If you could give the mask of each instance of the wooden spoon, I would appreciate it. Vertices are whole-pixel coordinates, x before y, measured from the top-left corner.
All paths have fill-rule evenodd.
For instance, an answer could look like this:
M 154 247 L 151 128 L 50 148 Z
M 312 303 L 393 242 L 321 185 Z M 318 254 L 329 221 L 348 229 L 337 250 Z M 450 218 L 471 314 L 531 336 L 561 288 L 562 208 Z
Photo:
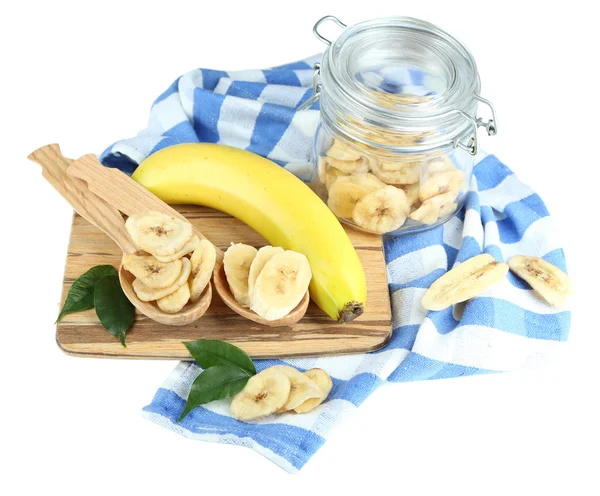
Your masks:
M 88 188 L 94 193 L 127 215 L 150 210 L 157 210 L 185 220 L 185 217 L 157 197 L 152 193 L 118 169 L 108 168 L 102 165 L 94 155 L 88 154 L 70 163 L 67 170 L 69 174 L 87 182 Z M 230 290 L 226 277 L 223 265 L 223 251 L 215 247 L 217 255 L 213 276 L 216 290 L 226 305 L 235 312 L 251 321 L 271 327 L 290 326 L 300 320 L 306 312 L 310 298 L 308 290 L 298 306 L 287 315 L 280 319 L 269 321 L 261 317 L 249 309 L 240 305 L 234 298 Z M 195 227 L 194 231 L 199 237 L 205 238 Z
M 127 256 L 138 252 L 127 232 L 123 218 L 118 210 L 91 192 L 85 182 L 70 175 L 66 172 L 69 162 L 60 152 L 58 145 L 49 145 L 36 150 L 27 158 L 43 166 L 43 175 L 54 188 L 68 201 L 78 214 L 107 234 L 123 251 L 123 260 Z M 155 321 L 168 325 L 180 326 L 191 323 L 199 319 L 206 311 L 210 304 L 212 297 L 212 288 L 210 283 L 196 302 L 187 304 L 181 311 L 175 314 L 171 314 L 161 311 L 153 302 L 143 302 L 137 296 L 132 286 L 134 276 L 124 269 L 122 261 L 119 271 L 119 277 L 122 289 L 129 300 L 140 312 Z

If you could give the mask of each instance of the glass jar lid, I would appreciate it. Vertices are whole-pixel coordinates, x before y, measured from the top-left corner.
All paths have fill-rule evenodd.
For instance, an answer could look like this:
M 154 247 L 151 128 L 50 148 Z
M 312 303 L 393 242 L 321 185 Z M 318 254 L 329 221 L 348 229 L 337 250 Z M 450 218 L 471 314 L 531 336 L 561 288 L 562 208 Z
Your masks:
M 333 16 L 326 16 L 317 22 L 313 30 L 316 36 L 329 45 L 320 64 L 315 67 L 315 78 L 320 74 L 321 84 L 315 83 L 315 94 L 321 98 L 321 112 L 323 120 L 338 132 L 366 145 L 387 149 L 395 153 L 413 153 L 451 145 L 466 149 L 474 155 L 477 151 L 477 126 L 485 126 L 490 136 L 497 131 L 493 106 L 479 96 L 480 80 L 475 61 L 467 48 L 455 38 L 431 23 L 407 17 L 395 17 L 371 20 L 348 27 Z M 319 26 L 329 19 L 345 29 L 333 44 L 319 33 Z M 492 112 L 492 119 L 486 122 L 475 117 L 479 101 L 488 104 Z

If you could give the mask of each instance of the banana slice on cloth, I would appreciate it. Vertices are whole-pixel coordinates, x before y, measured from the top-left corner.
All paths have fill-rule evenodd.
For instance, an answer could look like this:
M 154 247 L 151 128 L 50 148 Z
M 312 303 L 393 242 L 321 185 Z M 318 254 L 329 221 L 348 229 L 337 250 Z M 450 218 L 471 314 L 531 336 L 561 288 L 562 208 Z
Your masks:
M 265 319 L 271 321 L 284 317 L 299 304 L 308 289 L 312 274 L 308 260 L 305 255 L 292 251 L 285 252 L 273 255 L 266 263 L 255 281 L 251 306 L 251 310 Z
M 156 255 L 157 259 L 163 262 L 168 262 L 180 259 L 189 254 L 194 252 L 199 245 L 200 241 L 199 237 L 193 234 L 190 239 L 186 243 L 183 248 L 174 254 L 168 256 L 164 256 Z
M 139 299 L 146 302 L 157 300 L 173 293 L 179 289 L 182 285 L 187 284 L 188 279 L 191 272 L 191 264 L 190 260 L 186 258 L 181 258 L 182 265 L 182 269 L 176 281 L 171 286 L 164 288 L 151 288 L 138 279 L 134 279 L 132 286 Z
M 274 367 L 270 367 L 251 377 L 242 391 L 233 397 L 230 408 L 231 413 L 233 417 L 239 420 L 246 421 L 253 420 L 270 415 L 285 405 L 290 394 L 291 385 L 288 376 Z
M 242 243 L 233 244 L 233 242 L 224 255 L 224 268 L 228 284 L 235 299 L 239 304 L 245 307 L 249 307 L 251 302 L 249 297 L 248 278 L 251 265 L 257 253 L 256 248 Z
M 248 281 L 248 289 L 250 301 L 252 300 L 256 280 L 267 262 L 275 255 L 279 253 L 283 253 L 284 249 L 280 247 L 275 247 L 268 245 L 259 249 L 250 267 Z
M 371 192 L 387 186 L 375 176 L 367 173 L 362 175 L 341 177 L 336 180 L 329 191 L 328 204 L 329 208 L 339 217 L 350 219 L 353 215 L 354 209 L 357 203 L 362 197 Z
M 175 254 L 180 251 L 192 236 L 192 227 L 190 223 L 182 221 L 178 219 L 156 211 L 150 211 L 144 213 L 136 214 L 128 218 L 125 224 L 126 228 L 132 239 L 138 248 L 147 252 L 158 258 L 157 256 L 167 257 Z
M 446 273 L 434 282 L 424 295 L 421 301 L 423 307 L 428 310 L 442 310 L 454 304 L 468 300 L 480 295 L 492 285 L 506 277 L 509 267 L 506 263 L 498 262 L 489 254 L 481 254 L 467 260 Z
M 397 162 L 389 161 L 373 161 L 371 164 L 371 170 L 376 177 L 388 184 L 396 184 L 398 185 L 418 183 L 420 179 L 420 162 L 417 161 L 413 162 L 401 161 Z
M 123 264 L 124 268 L 131 273 L 144 284 L 150 288 L 163 288 L 171 286 L 177 279 L 181 273 L 182 263 L 179 259 L 168 263 L 161 262 L 151 256 L 147 256 L 129 255 L 124 259 Z
M 508 264 L 511 271 L 523 279 L 543 298 L 551 305 L 558 308 L 564 308 L 568 297 L 573 293 L 573 288 L 569 276 L 560 269 L 541 258 L 521 255 L 510 257 Z
M 333 385 L 331 378 L 324 370 L 316 368 L 308 370 L 304 373 L 311 381 L 317 385 L 321 393 L 321 397 L 308 399 L 293 409 L 297 413 L 305 413 L 312 410 L 318 406 L 328 397 Z
M 386 186 L 364 196 L 357 202 L 353 212 L 352 217 L 357 224 L 365 229 L 378 233 L 384 233 L 393 231 L 403 225 L 410 210 L 410 205 L 409 205 L 404 191 L 393 186 Z
M 293 410 L 301 405 L 308 399 L 322 399 L 322 393 L 318 385 L 310 379 L 310 377 L 292 367 L 284 365 L 277 365 L 269 368 L 275 369 L 288 377 L 290 381 L 290 391 L 289 396 L 285 404 L 276 411 L 281 414 L 286 411 Z
M 340 141 L 334 138 L 333 143 L 326 153 L 327 156 L 337 160 L 346 161 L 356 161 L 361 159 L 361 155 L 345 145 Z
M 200 297 L 210 280 L 216 263 L 216 251 L 214 245 L 205 239 L 202 239 L 190 258 L 191 266 L 191 271 L 189 279 L 190 300 L 195 303 Z
M 177 313 L 186 305 L 190 298 L 190 290 L 188 284 L 183 284 L 181 287 L 171 294 L 156 300 L 157 305 L 163 312 L 172 314 Z
M 455 169 L 436 173 L 428 177 L 428 178 L 421 186 L 419 194 L 419 199 L 423 202 L 432 197 L 449 192 L 454 194 L 454 197 L 456 197 L 465 183 L 464 173 L 459 170 Z
M 351 161 L 343 160 L 339 160 L 331 157 L 327 157 L 327 161 L 330 166 L 335 168 L 346 174 L 363 174 L 369 172 L 369 162 L 365 158 L 361 157 L 357 160 Z

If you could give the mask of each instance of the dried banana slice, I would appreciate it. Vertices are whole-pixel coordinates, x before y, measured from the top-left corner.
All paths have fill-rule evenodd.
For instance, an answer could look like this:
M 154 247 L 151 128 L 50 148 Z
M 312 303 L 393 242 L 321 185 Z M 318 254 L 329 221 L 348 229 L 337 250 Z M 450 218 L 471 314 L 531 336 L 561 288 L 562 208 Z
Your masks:
M 259 249 L 250 267 L 248 281 L 248 287 L 250 302 L 252 299 L 256 280 L 267 262 L 275 255 L 279 253 L 283 253 L 284 249 L 280 247 L 275 247 L 268 245 Z
M 413 184 L 419 182 L 420 178 L 420 162 L 409 162 L 403 161 L 399 162 L 385 161 L 371 163 L 371 170 L 376 177 L 387 184 L 398 184 L 396 185 Z
M 150 288 L 138 279 L 134 279 L 132 286 L 136 294 L 140 300 L 145 302 L 157 300 L 173 293 L 179 289 L 182 285 L 186 284 L 191 272 L 191 265 L 190 260 L 186 258 L 181 258 L 182 265 L 182 269 L 176 281 L 170 286 L 166 288 L 157 288 L 159 289 Z
M 312 398 L 305 401 L 293 409 L 297 413 L 305 413 L 312 410 L 318 406 L 328 397 L 333 385 L 331 378 L 324 370 L 316 368 L 308 370 L 304 373 L 311 381 L 317 385 L 321 393 L 321 398 Z
M 447 155 L 443 154 L 430 161 L 427 165 L 427 174 L 432 175 L 441 172 L 456 170 L 454 163 L 452 161 Z
M 189 280 L 190 294 L 190 300 L 195 303 L 200 297 L 210 280 L 213 272 L 216 261 L 216 251 L 214 245 L 207 240 L 203 238 L 190 258 L 191 266 L 191 272 Z
M 250 267 L 257 253 L 256 248 L 242 243 L 232 244 L 224 254 L 224 268 L 228 284 L 235 300 L 241 305 L 245 307 L 249 307 L 251 302 L 248 291 L 248 280 Z
M 410 205 L 409 205 L 404 191 L 393 186 L 386 186 L 364 196 L 357 202 L 353 212 L 352 217 L 357 224 L 365 229 L 378 233 L 384 233 L 393 231 L 403 225 L 410 210 Z
M 163 312 L 171 314 L 178 313 L 187 303 L 190 299 L 190 290 L 188 284 L 184 284 L 173 293 L 162 298 L 157 299 L 156 302 L 158 306 Z
M 560 269 L 541 258 L 521 255 L 510 257 L 508 264 L 511 271 L 530 284 L 533 289 L 552 306 L 559 308 L 564 308 L 568 297 L 573 293 L 573 288 L 569 276 Z
M 306 293 L 312 276 L 309 262 L 305 255 L 292 251 L 287 251 L 274 255 L 263 267 L 255 282 L 251 305 L 251 310 L 265 319 L 271 321 L 284 317 L 298 305 Z
M 369 163 L 366 159 L 362 157 L 357 160 L 353 161 L 338 160 L 334 158 L 328 157 L 327 161 L 330 166 L 335 168 L 346 174 L 366 174 L 369 170 Z
M 442 310 L 454 304 L 468 300 L 480 295 L 492 285 L 503 279 L 506 275 L 509 268 L 507 264 L 497 261 L 489 254 L 482 254 L 467 260 L 446 273 L 434 282 L 424 295 L 421 301 L 423 307 L 428 310 Z
M 329 166 L 329 165 L 324 157 L 319 157 L 319 166 L 318 170 L 319 178 L 320 182 L 325 185 L 326 189 L 329 190 L 339 177 L 347 176 L 348 175 L 338 169 Z
M 437 195 L 428 199 L 422 203 L 420 207 L 409 215 L 409 218 L 413 220 L 419 221 L 427 225 L 432 225 L 441 217 L 448 215 L 456 209 L 456 204 L 454 201 L 457 197 L 451 192 Z
M 270 367 L 255 375 L 250 378 L 243 390 L 233 397 L 230 408 L 232 416 L 239 420 L 246 421 L 253 420 L 270 415 L 283 406 L 289 398 L 291 386 L 289 377 L 274 367 Z
M 399 186 L 405 193 L 408 202 L 411 206 L 415 204 L 419 199 L 419 183 Z
M 189 254 L 195 251 L 195 249 L 200 245 L 200 240 L 198 236 L 192 235 L 190 239 L 186 243 L 183 248 L 174 254 L 168 256 L 164 256 L 156 255 L 157 260 L 164 262 L 169 262 L 180 259 Z
M 169 256 L 174 254 L 181 250 L 192 235 L 192 227 L 190 223 L 182 221 L 174 217 L 155 211 L 150 211 L 133 215 L 128 218 L 125 224 L 127 230 L 137 247 L 155 256 Z
M 329 191 L 328 202 L 329 208 L 339 217 L 351 219 L 353 214 L 354 209 L 357 203 L 362 197 L 371 192 L 387 186 L 372 174 L 364 174 L 362 175 L 341 177 L 334 183 Z
M 315 398 L 321 399 L 322 395 L 320 387 L 306 375 L 292 367 L 284 365 L 275 365 L 269 369 L 275 369 L 289 378 L 290 382 L 290 391 L 289 396 L 285 404 L 276 411 L 280 413 L 297 408 L 307 400 Z
M 172 285 L 177 279 L 181 272 L 182 267 L 182 263 L 179 259 L 168 263 L 164 263 L 151 256 L 147 256 L 129 255 L 124 259 L 123 264 L 124 268 L 134 275 L 138 279 L 147 286 L 151 288 L 164 288 Z
M 334 138 L 333 143 L 326 153 L 327 156 L 337 160 L 346 161 L 356 161 L 361 159 L 361 155 L 342 143 L 342 142 Z
M 421 186 L 419 194 L 419 199 L 423 202 L 435 196 L 446 193 L 453 193 L 455 197 L 457 196 L 465 182 L 464 173 L 459 170 L 455 169 L 449 171 L 439 172 L 429 176 L 428 178 Z

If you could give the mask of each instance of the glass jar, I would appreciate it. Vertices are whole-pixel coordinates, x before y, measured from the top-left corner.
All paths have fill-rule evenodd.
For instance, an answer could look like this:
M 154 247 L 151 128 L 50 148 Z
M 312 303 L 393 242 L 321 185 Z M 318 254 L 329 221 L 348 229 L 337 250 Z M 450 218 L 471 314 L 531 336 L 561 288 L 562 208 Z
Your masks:
M 450 35 L 432 24 L 412 18 L 398 17 L 372 20 L 348 27 L 332 15 L 318 20 L 313 29 L 315 35 L 328 45 L 320 64 L 315 65 L 314 95 L 304 106 L 309 106 L 320 98 L 320 119 L 314 145 L 314 163 L 317 179 L 317 190 L 340 220 L 366 231 L 385 234 L 400 234 L 437 226 L 449 219 L 463 206 L 477 151 L 477 127 L 485 127 L 489 135 L 496 135 L 497 128 L 494 109 L 491 103 L 479 96 L 480 80 L 474 59 L 466 47 Z M 345 29 L 333 43 L 319 34 L 319 28 L 325 21 L 332 21 Z M 487 104 L 493 117 L 486 122 L 476 116 L 479 102 Z

